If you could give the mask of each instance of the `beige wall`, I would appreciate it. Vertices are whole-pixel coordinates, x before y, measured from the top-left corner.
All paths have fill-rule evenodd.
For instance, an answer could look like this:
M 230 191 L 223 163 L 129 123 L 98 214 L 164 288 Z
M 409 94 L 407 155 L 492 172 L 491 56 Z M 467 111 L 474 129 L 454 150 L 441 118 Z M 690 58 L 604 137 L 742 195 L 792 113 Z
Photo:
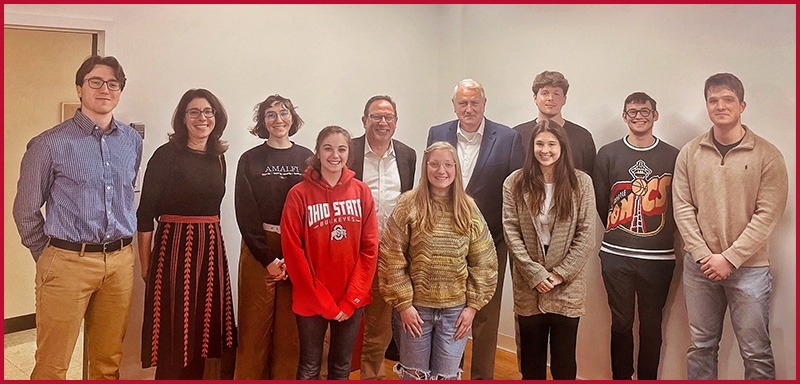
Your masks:
M 29 140 L 43 131 L 61 122 L 61 102 L 78 102 L 74 84 L 75 72 L 85 58 L 91 53 L 92 45 L 91 34 L 21 30 L 4 28 L 4 210 L 4 319 L 34 313 L 34 286 L 35 264 L 29 251 L 22 245 L 11 213 L 16 192 L 16 184 L 19 178 L 19 165 Z

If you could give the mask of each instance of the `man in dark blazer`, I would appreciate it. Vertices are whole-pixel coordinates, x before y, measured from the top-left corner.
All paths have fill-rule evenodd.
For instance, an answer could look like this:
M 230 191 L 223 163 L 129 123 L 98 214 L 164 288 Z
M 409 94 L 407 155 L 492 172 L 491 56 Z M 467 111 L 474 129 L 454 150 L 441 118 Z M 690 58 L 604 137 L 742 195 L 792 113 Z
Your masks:
M 373 193 L 379 225 L 380 234 L 400 194 L 413 188 L 416 165 L 416 151 L 392 137 L 396 129 L 397 119 L 396 103 L 389 96 L 379 95 L 371 97 L 366 103 L 362 120 L 366 134 L 352 140 L 352 160 L 351 168 L 356 173 L 355 177 L 368 185 Z M 362 380 L 385 378 L 384 354 L 392 339 L 391 318 L 393 309 L 384 300 L 378 288 L 377 272 L 373 282 L 373 302 L 365 307 L 364 315 L 365 327 L 360 367 Z
M 472 333 L 473 337 L 471 375 L 471 380 L 493 379 L 494 367 L 502 292 L 507 256 L 507 251 L 502 228 L 502 190 L 503 182 L 510 173 L 523 166 L 525 154 L 519 133 L 504 125 L 493 122 L 484 117 L 486 99 L 484 89 L 476 80 L 464 79 L 456 86 L 452 101 L 458 119 L 430 128 L 426 145 L 439 141 L 447 141 L 456 148 L 462 168 L 462 177 L 467 193 L 474 198 L 488 225 L 496 246 L 498 261 L 498 271 L 497 288 L 491 301 L 476 314 L 472 322 Z

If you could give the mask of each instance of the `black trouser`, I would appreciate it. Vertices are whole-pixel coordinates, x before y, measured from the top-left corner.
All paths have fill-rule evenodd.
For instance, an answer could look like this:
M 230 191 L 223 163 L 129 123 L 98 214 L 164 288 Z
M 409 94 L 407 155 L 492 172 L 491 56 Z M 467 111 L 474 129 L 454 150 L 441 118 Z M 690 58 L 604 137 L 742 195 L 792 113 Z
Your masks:
M 612 315 L 611 342 L 612 379 L 631 379 L 634 373 L 633 358 L 634 345 L 633 330 L 636 300 L 638 296 L 639 328 L 639 348 L 637 378 L 641 380 L 655 380 L 657 376 L 662 342 L 662 317 L 675 265 L 675 260 L 649 260 L 615 255 L 600 251 L 602 274 Z
M 517 315 L 520 338 L 519 342 L 520 362 L 523 380 L 546 380 L 548 336 L 550 340 L 551 372 L 554 379 L 563 380 L 572 380 L 576 379 L 577 366 L 575 356 L 579 317 L 573 318 L 551 313 L 528 316 Z

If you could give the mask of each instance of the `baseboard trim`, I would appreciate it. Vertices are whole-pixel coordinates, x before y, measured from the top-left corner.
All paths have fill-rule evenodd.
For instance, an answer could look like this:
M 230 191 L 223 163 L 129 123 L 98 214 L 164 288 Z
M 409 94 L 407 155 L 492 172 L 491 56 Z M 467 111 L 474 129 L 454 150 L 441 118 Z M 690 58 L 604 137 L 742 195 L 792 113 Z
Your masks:
M 517 350 L 516 343 L 515 339 L 513 335 L 507 335 L 502 333 L 498 333 L 498 348 L 511 353 L 516 354 Z
M 36 326 L 36 317 L 35 313 L 6 319 L 4 319 L 4 334 L 7 334 L 30 329 L 34 329 Z

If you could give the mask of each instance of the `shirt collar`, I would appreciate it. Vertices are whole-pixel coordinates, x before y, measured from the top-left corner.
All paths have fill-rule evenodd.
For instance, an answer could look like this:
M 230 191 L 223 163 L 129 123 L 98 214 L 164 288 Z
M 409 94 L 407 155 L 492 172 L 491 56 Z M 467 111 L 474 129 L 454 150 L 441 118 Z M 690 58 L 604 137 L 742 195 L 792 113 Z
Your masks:
M 371 153 L 374 157 L 379 157 L 372 149 L 370 144 L 369 143 L 365 136 L 365 140 L 364 153 L 365 157 Z M 393 141 L 391 138 L 389 147 L 384 155 L 385 156 L 387 156 L 394 157 L 395 153 L 394 154 Z
M 82 112 L 80 108 L 79 108 L 74 115 L 73 120 L 79 128 L 87 134 L 92 134 L 97 124 L 84 114 Z M 107 134 L 113 134 L 117 129 L 117 122 L 112 116 L 109 133 L 108 131 Z
M 484 133 L 486 119 L 484 117 L 481 122 L 476 132 L 478 137 L 482 137 Z M 465 131 L 461 128 L 461 125 L 460 120 L 458 123 L 457 134 L 462 137 L 466 139 L 469 133 Z

